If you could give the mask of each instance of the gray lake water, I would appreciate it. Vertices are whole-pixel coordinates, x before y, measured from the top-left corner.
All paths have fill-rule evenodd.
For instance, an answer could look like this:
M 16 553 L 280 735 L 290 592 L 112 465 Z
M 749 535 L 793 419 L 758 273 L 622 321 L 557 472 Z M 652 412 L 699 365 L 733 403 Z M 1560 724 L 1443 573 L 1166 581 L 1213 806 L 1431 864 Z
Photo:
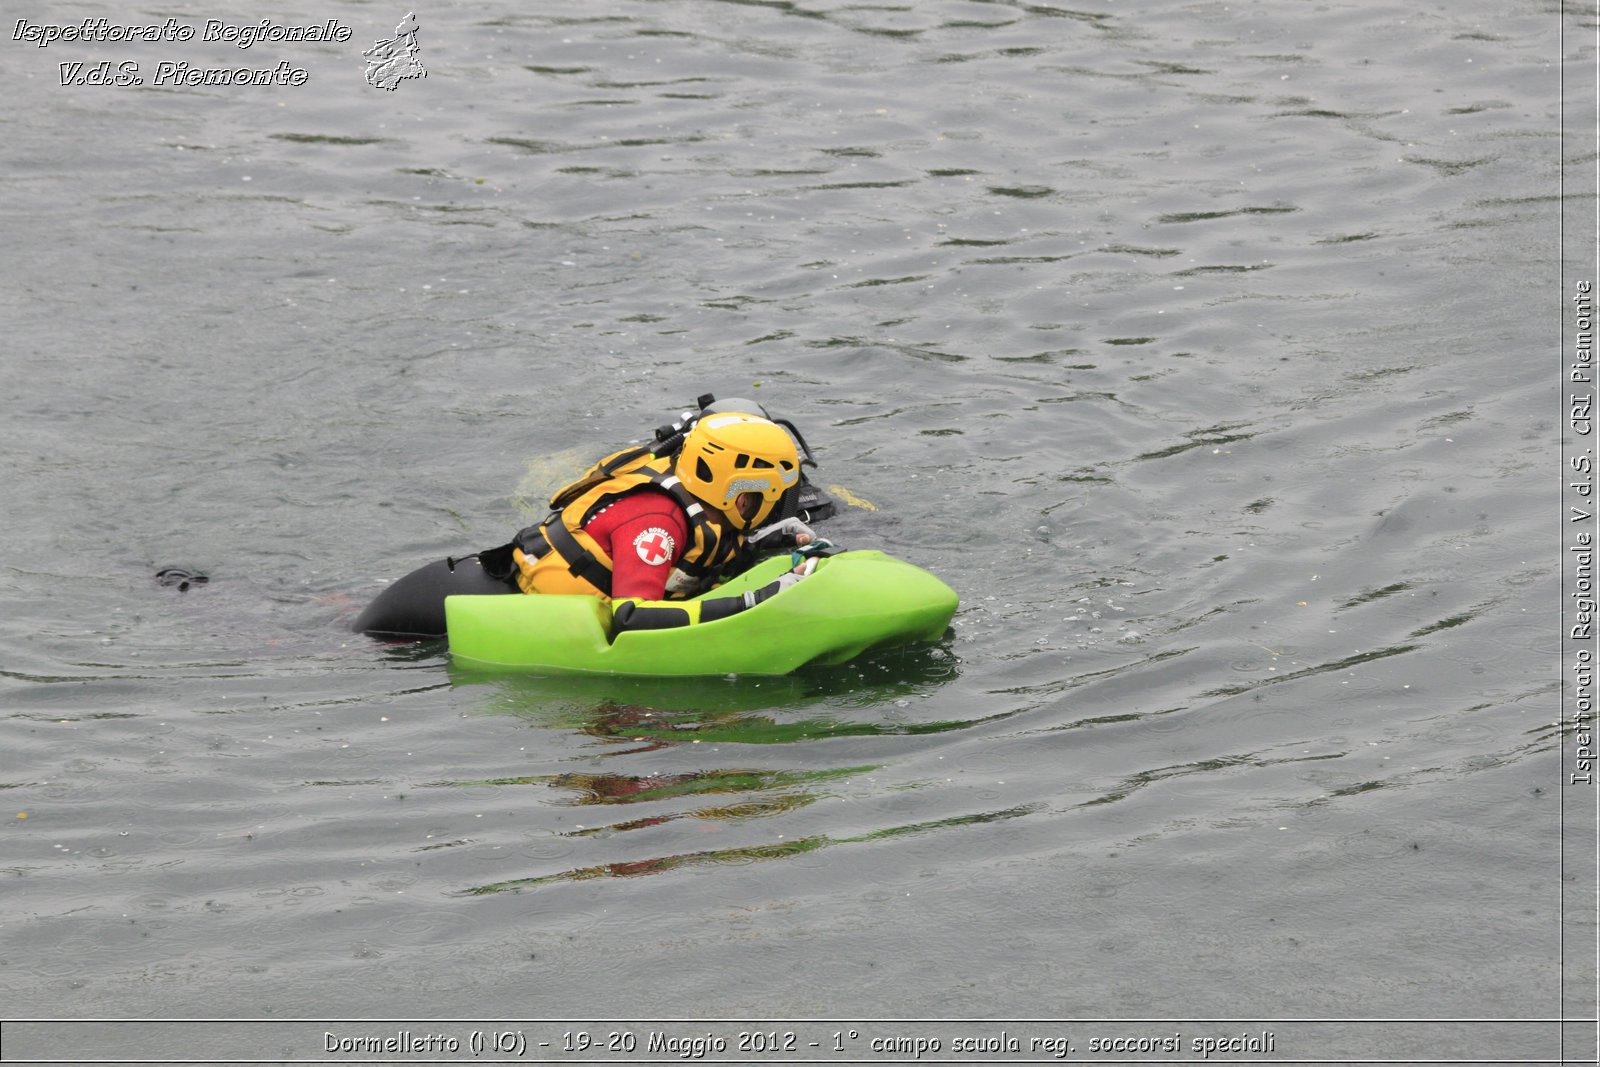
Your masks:
M 0 39 L 5 255 L 0 360 L 0 797 L 0 998 L 10 1019 L 1489 1019 L 1424 1047 L 1370 1026 L 1280 1056 L 1460 1057 L 1488 1047 L 1559 1059 L 1550 1029 L 1524 1039 L 1510 1020 L 1582 1017 L 1593 1009 L 1593 852 L 1589 790 L 1563 788 L 1560 397 L 1561 59 L 1592 55 L 1593 15 L 1551 3 L 1249 2 L 441 2 L 416 11 L 423 76 L 374 89 L 360 52 L 394 31 L 399 5 L 176 3 L 158 8 L 33 4 L 32 23 L 344 23 L 349 42 L 52 42 Z M 785 678 L 666 683 L 473 678 L 452 669 L 443 645 L 385 646 L 346 631 L 382 584 L 429 560 L 501 543 L 592 457 L 648 432 L 704 391 L 756 397 L 801 427 L 848 507 L 821 532 L 928 567 L 963 597 L 947 640 Z M 161 62 L 307 70 L 300 86 L 153 84 Z M 62 85 L 61 63 L 137 62 L 141 86 Z M 211 577 L 184 592 L 153 578 L 174 565 Z

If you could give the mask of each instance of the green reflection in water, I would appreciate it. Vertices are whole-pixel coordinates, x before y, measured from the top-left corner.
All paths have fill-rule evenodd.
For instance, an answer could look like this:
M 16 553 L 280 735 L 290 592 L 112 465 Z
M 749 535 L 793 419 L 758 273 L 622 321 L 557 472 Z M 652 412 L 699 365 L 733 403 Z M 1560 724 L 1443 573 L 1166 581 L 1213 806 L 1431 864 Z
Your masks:
M 590 837 L 603 836 L 661 825 L 687 818 L 718 822 L 729 822 L 787 814 L 809 805 L 820 798 L 819 794 L 800 792 L 779 795 L 774 797 L 747 801 L 742 803 L 696 809 L 688 812 L 633 819 L 598 827 L 585 828 L 567 832 L 562 835 L 568 837 Z
M 760 677 L 731 675 L 718 677 L 539 676 L 522 673 L 492 674 L 451 668 L 451 681 L 455 686 L 489 685 L 493 690 L 485 711 L 503 714 L 543 714 L 567 704 L 568 719 L 572 708 L 630 707 L 705 712 L 728 712 L 796 708 L 813 705 L 876 707 L 898 699 L 920 697 L 960 677 L 960 661 L 949 651 L 950 637 L 940 644 L 874 650 L 849 663 L 831 666 L 809 666 L 789 675 Z
M 621 757 L 688 743 L 769 745 L 837 738 L 937 734 L 1006 719 L 1022 712 L 1014 710 L 972 719 L 907 722 L 898 711 L 960 676 L 960 662 L 950 651 L 951 635 L 939 644 L 875 650 L 845 665 L 807 667 L 783 677 L 649 678 L 611 676 L 556 677 L 452 671 L 452 684 L 489 687 L 484 713 L 517 716 L 540 728 L 578 732 L 618 746 L 605 754 Z M 882 769 L 881 763 L 815 770 L 724 769 L 643 775 L 575 773 L 436 782 L 432 786 L 538 786 L 571 791 L 571 805 L 629 805 L 696 797 L 724 796 L 727 800 L 691 810 L 677 810 L 568 831 L 562 837 L 606 836 L 686 819 L 736 822 L 793 812 L 827 796 L 826 783 Z M 694 865 L 744 862 L 795 855 L 831 844 L 861 842 L 948 826 L 980 823 L 1024 813 L 1017 809 L 891 828 L 848 839 L 821 835 L 756 846 L 693 852 L 575 869 L 464 890 L 465 895 L 482 895 L 564 881 L 656 873 Z
M 722 770 L 641 776 L 576 773 L 432 783 L 443 786 L 495 786 L 541 784 L 576 792 L 575 804 L 621 804 L 653 801 L 689 795 L 748 792 L 809 784 L 879 770 L 881 765 L 861 766 L 813 771 Z
M 579 728 L 588 734 L 614 740 L 629 740 L 667 745 L 687 742 L 759 744 L 766 745 L 845 737 L 914 736 L 960 730 L 1013 716 L 1017 712 L 1007 712 L 972 720 L 945 720 L 922 723 L 863 722 L 820 718 L 809 718 L 786 722 L 761 714 L 698 716 L 694 714 L 675 714 L 629 708 L 616 708 Z
M 455 684 L 491 687 L 484 713 L 518 716 L 541 728 L 572 731 L 626 746 L 611 754 L 618 755 L 692 742 L 772 745 L 841 737 L 916 735 L 963 729 L 1017 712 L 976 719 L 905 723 L 895 709 L 911 705 L 960 675 L 959 662 L 941 646 L 880 650 L 849 664 L 806 668 L 789 676 L 693 678 L 485 676 L 470 671 L 452 679 Z M 854 721 L 851 712 L 860 712 L 862 721 Z M 812 708 L 824 714 L 803 714 Z
M 881 769 L 879 764 L 810 771 L 720 770 L 642 776 L 578 773 L 433 783 L 438 786 L 502 786 L 543 785 L 576 793 L 569 803 L 582 806 L 646 803 L 693 796 L 781 791 L 777 796 L 751 798 L 742 802 L 641 818 L 568 832 L 561 836 L 598 836 L 656 826 L 686 818 L 726 822 L 777 815 L 800 809 L 828 794 L 811 789 L 821 783 Z
M 948 828 L 995 822 L 1029 814 L 1040 809 L 1041 805 L 1024 805 L 1016 807 L 886 828 L 851 837 L 817 835 L 780 843 L 684 853 L 646 859 L 576 868 L 549 875 L 507 880 L 461 891 L 460 895 L 479 896 L 539 887 L 556 883 L 604 878 L 622 878 L 667 872 L 681 867 L 787 858 L 815 851 L 831 845 L 856 844 Z

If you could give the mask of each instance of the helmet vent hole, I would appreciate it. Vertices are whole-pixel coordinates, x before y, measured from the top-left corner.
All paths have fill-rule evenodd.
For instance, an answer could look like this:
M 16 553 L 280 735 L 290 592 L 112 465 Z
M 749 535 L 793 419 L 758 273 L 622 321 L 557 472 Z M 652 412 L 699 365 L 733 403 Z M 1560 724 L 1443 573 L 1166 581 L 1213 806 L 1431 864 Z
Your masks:
M 713 477 L 713 473 L 704 459 L 696 457 L 696 469 L 697 477 L 704 482 L 710 482 Z
M 735 469 L 741 469 L 747 467 L 750 462 L 750 456 L 746 454 L 740 453 L 735 460 L 734 465 Z
M 760 458 L 755 458 L 753 465 L 754 467 L 759 469 L 766 468 L 772 468 L 773 464 L 768 460 Z

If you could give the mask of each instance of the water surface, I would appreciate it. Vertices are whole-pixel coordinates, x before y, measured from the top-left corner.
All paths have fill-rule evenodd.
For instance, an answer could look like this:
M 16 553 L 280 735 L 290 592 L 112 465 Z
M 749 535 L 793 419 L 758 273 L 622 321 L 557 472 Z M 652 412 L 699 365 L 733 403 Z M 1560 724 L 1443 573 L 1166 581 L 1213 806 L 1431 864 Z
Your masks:
M 1557 9 L 1361 3 L 611 3 L 439 4 L 418 13 L 425 76 L 387 92 L 364 84 L 361 53 L 405 12 L 369 4 L 167 7 L 181 22 L 342 19 L 355 33 L 345 44 L 0 46 L 12 103 L 2 121 L 8 255 L 0 455 L 7 473 L 0 594 L 0 783 L 8 800 L 1 989 L 14 1017 L 417 1017 L 1548 1018 L 1559 1014 L 1557 548 L 1550 475 L 1557 381 L 1531 371 L 1555 326 L 1538 308 L 1557 291 Z M 818 453 L 817 480 L 859 500 L 824 531 L 847 546 L 882 548 L 942 575 L 963 597 L 949 640 L 785 678 L 672 683 L 479 679 L 453 672 L 442 646 L 385 647 L 344 630 L 381 584 L 429 559 L 500 543 L 591 457 L 650 430 L 703 391 L 756 397 L 799 424 Z M 305 66 L 300 87 L 61 87 L 57 62 L 103 58 Z M 36 21 L 79 22 L 111 7 L 53 2 Z M 185 593 L 153 581 L 169 565 L 211 576 Z

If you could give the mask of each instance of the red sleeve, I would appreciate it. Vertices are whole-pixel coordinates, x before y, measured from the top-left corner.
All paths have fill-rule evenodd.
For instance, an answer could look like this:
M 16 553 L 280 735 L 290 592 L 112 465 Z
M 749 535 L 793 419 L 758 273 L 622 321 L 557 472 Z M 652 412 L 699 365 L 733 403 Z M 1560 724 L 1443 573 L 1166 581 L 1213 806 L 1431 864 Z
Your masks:
M 688 529 L 682 510 L 669 495 L 650 488 L 626 494 L 596 515 L 584 528 L 613 559 L 612 598 L 663 599 L 670 570 L 685 552 Z

